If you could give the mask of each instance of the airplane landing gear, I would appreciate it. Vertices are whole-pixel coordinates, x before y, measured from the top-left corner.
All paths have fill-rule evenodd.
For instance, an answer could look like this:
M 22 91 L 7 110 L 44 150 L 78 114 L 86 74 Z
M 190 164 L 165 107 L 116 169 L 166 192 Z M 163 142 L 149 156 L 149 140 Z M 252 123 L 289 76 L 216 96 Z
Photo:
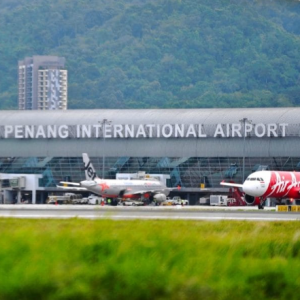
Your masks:
M 264 209 L 263 202 L 264 204 L 265 199 L 261 198 L 260 197 L 260 202 L 258 206 L 258 209 Z

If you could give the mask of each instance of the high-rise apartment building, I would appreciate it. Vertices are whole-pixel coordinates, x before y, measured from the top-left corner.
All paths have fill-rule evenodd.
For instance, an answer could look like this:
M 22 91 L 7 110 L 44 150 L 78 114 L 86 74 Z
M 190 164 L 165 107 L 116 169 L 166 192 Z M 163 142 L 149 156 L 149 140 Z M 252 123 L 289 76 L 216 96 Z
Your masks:
M 19 110 L 67 110 L 67 71 L 64 66 L 65 64 L 65 57 L 49 56 L 34 56 L 32 57 L 27 57 L 23 60 L 19 61 L 18 65 L 19 75 Z

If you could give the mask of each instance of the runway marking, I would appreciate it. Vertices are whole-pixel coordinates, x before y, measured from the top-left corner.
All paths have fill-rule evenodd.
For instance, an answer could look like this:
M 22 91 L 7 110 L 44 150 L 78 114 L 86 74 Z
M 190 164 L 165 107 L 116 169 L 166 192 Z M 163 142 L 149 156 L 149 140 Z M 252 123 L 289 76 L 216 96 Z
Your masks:
M 44 215 L 40 216 L 34 215 L 10 215 L 8 214 L 0 216 L 0 217 L 5 218 L 14 218 L 43 219 L 47 219 L 51 218 L 56 219 L 79 218 L 84 219 L 116 219 L 116 220 L 120 219 L 124 220 L 125 219 L 148 219 L 153 220 L 158 219 L 165 220 L 169 219 L 176 220 L 209 220 L 213 221 L 226 220 L 234 220 L 257 221 L 291 221 L 300 220 L 300 217 L 290 218 L 279 218 L 271 217 L 273 218 L 250 217 L 211 217 L 207 216 L 207 217 L 202 216 L 196 217 L 185 217 L 163 216 L 90 216 L 68 215 Z

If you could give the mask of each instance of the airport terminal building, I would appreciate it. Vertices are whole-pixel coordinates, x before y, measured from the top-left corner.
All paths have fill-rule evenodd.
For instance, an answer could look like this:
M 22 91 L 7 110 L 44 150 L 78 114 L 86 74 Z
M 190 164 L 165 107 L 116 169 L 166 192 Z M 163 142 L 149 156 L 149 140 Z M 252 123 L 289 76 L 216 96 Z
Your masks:
M 55 191 L 58 183 L 63 180 L 78 182 L 84 179 L 84 170 L 81 156 L 83 152 L 88 153 L 100 177 L 115 178 L 117 173 L 135 173 L 142 171 L 151 174 L 163 174 L 170 175 L 167 185 L 171 187 L 181 186 L 180 191 L 192 204 L 197 202 L 204 189 L 220 190 L 220 181 L 224 180 L 240 182 L 251 172 L 264 169 L 275 170 L 300 170 L 300 108 L 241 108 L 239 109 L 179 109 L 97 110 L 35 111 L 0 111 L 0 174 L 39 174 L 38 185 L 42 192 L 37 197 L 36 203 L 45 203 L 45 192 Z

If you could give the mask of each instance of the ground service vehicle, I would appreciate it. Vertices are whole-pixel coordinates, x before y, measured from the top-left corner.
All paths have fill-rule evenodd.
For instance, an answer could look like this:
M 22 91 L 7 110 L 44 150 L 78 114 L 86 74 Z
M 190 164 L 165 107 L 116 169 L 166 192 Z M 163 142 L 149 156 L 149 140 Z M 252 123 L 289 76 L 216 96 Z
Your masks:
M 162 202 L 162 205 L 166 206 L 171 205 L 187 205 L 189 204 L 188 200 L 184 199 L 182 199 L 178 196 L 174 196 L 172 199 L 168 198 L 167 197 L 166 201 Z
M 170 206 L 175 205 L 173 200 L 172 199 L 168 199 L 160 204 L 163 206 Z
M 62 195 L 52 195 L 48 196 L 47 203 L 48 204 L 76 204 L 76 203 L 81 201 L 82 199 L 82 195 L 80 194 L 68 193 L 66 193 Z
M 145 204 L 141 201 L 127 200 L 119 202 L 119 205 L 128 206 L 142 206 Z
M 189 204 L 188 200 L 184 199 L 180 199 L 182 198 L 179 196 L 174 196 L 172 199 L 175 205 L 187 205 Z
M 210 195 L 210 205 L 213 206 L 227 206 L 227 200 L 228 196 L 224 195 Z
M 92 195 L 87 198 L 88 202 L 88 204 L 93 205 L 101 205 L 99 204 L 103 203 L 101 202 L 106 200 L 102 197 L 100 197 L 93 195 Z

